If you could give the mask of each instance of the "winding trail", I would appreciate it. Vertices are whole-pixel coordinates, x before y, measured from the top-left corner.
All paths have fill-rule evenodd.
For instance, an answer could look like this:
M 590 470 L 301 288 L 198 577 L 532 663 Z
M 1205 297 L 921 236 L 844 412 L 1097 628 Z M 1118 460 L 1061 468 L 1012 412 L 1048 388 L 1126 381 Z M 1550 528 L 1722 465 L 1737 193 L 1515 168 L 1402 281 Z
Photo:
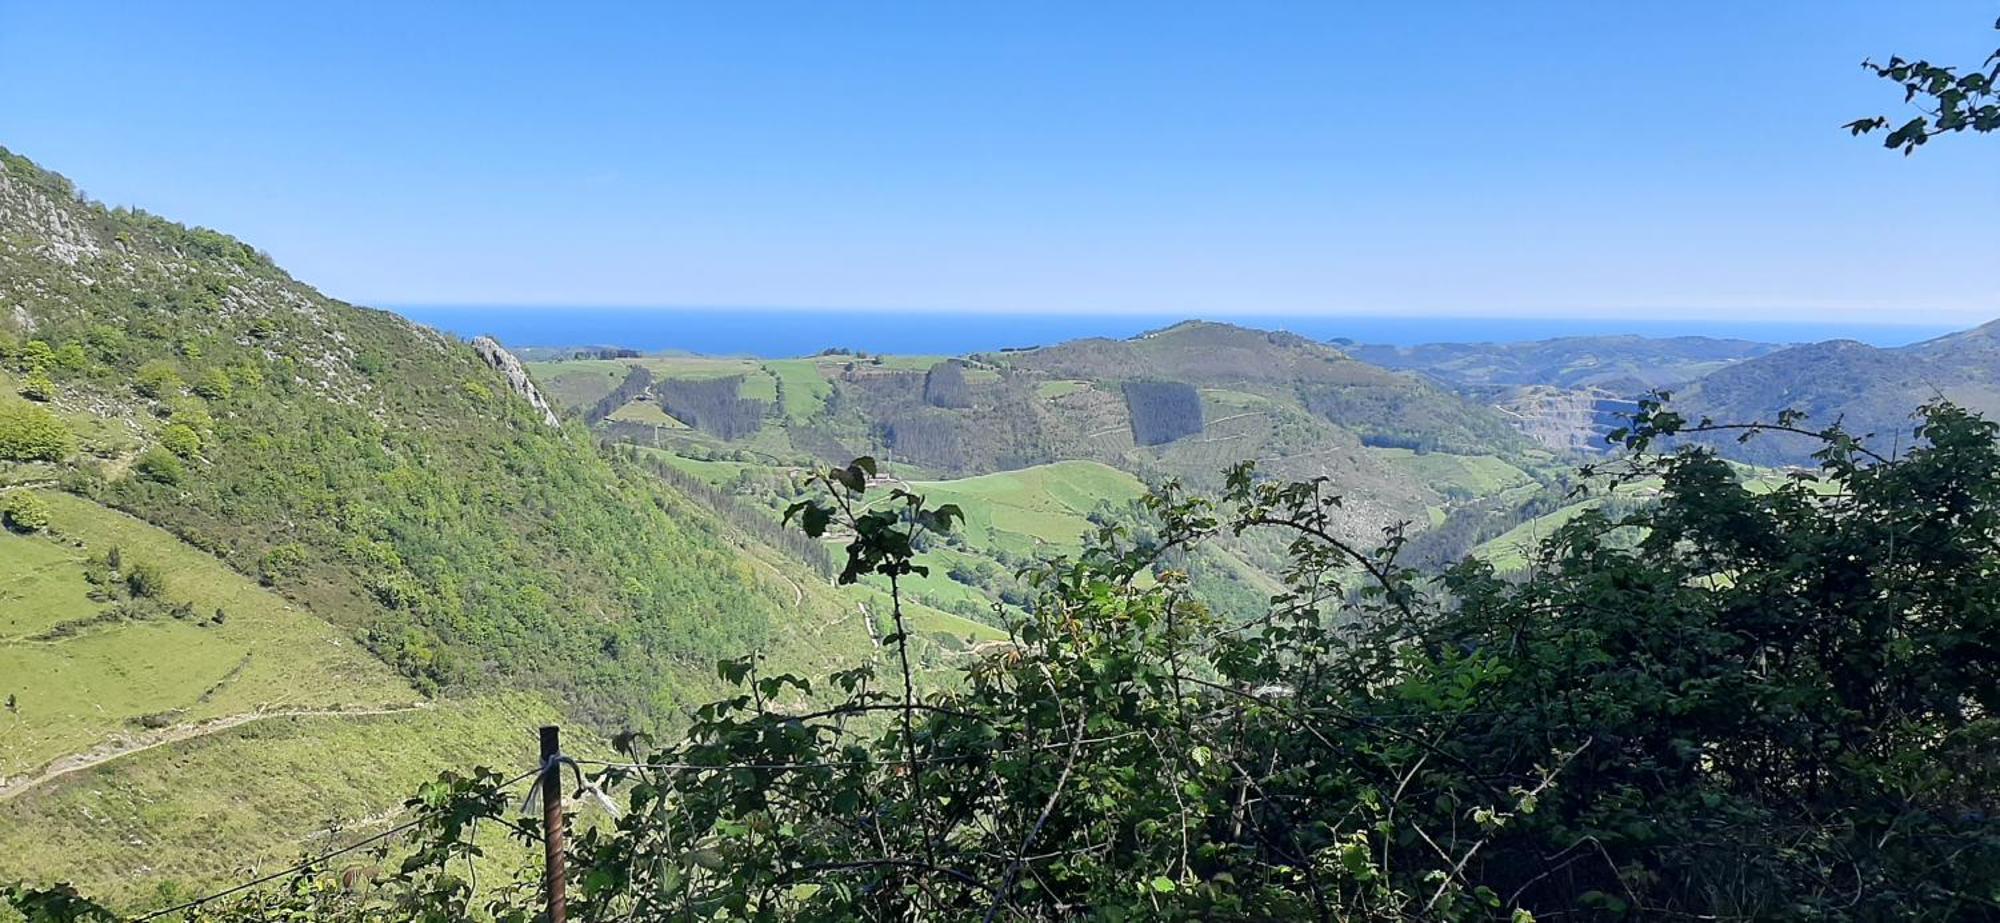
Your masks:
M 795 592 L 794 608 L 802 605 L 804 595 L 802 585 L 786 573 L 775 564 L 755 554 L 745 554 L 752 560 L 762 565 L 788 584 Z
M 117 759 L 163 746 L 204 736 L 266 719 L 294 717 L 363 717 L 396 714 L 431 708 L 427 701 L 397 706 L 343 709 L 337 708 L 270 711 L 237 714 L 130 735 L 102 743 L 90 750 L 58 758 L 45 766 L 36 774 L 0 781 L 0 802 L 7 801 L 37 787 L 65 776 L 97 767 Z

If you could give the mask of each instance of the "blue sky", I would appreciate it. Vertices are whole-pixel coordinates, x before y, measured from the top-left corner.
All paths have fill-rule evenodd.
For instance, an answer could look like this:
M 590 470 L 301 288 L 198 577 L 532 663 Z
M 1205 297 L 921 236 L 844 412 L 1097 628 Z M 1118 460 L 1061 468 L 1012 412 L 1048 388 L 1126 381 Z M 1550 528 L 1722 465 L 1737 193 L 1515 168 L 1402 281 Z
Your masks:
M 373 304 L 741 305 L 1226 314 L 1401 314 L 1977 321 L 2000 315 L 1990 247 L 2000 203 L 2000 139 L 1950 138 L 1907 160 L 1837 129 L 1856 116 L 1903 112 L 1895 89 L 1863 74 L 1861 58 L 1901 53 L 1976 64 L 2000 43 L 1991 2 L 1072 4 L 109 4 L 0 1 L 0 143 L 70 176 L 95 197 L 236 233 L 335 296 Z

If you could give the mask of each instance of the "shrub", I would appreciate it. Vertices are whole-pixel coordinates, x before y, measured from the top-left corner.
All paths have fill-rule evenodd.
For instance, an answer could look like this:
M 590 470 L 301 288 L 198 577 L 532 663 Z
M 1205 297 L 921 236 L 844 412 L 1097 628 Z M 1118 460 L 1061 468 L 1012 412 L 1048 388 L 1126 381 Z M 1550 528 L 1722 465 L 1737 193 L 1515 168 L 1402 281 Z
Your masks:
M 46 341 L 32 340 L 23 345 L 15 357 L 15 367 L 22 371 L 32 371 L 45 369 L 55 363 L 55 352 Z
M 76 342 L 70 342 L 55 351 L 53 358 L 53 363 L 56 367 L 68 372 L 82 371 L 89 364 L 89 357 L 83 346 Z
M 22 490 L 13 490 L 0 495 L 0 525 L 18 532 L 29 533 L 44 530 L 50 525 L 51 517 L 49 508 L 43 500 L 32 493 Z
M 211 368 L 202 374 L 193 386 L 193 392 L 203 398 L 212 401 L 227 400 L 234 392 L 234 383 L 228 374 L 219 368 Z
M 123 359 L 127 345 L 127 337 L 123 330 L 112 325 L 101 324 L 91 327 L 86 334 L 86 340 L 90 348 L 100 360 L 107 362 L 116 362 Z
M 274 547 L 260 558 L 258 569 L 261 582 L 268 586 L 277 584 L 280 580 L 295 576 L 303 570 L 306 564 L 305 550 L 299 545 L 294 543 Z
M 60 420 L 44 409 L 30 405 L 0 406 L 0 460 L 15 461 L 60 461 L 74 449 L 74 438 Z
M 134 387 L 137 392 L 146 397 L 157 399 L 163 399 L 181 395 L 186 389 L 186 384 L 172 364 L 162 360 L 154 360 L 143 365 L 136 376 Z
M 172 423 L 161 430 L 160 437 L 160 445 L 175 455 L 184 458 L 193 458 L 200 453 L 202 446 L 201 436 L 194 428 L 182 423 Z
M 185 476 L 185 467 L 180 458 L 167 449 L 156 447 L 143 453 L 135 464 L 134 469 L 140 478 L 167 485 L 178 485 Z
M 166 579 L 162 570 L 156 565 L 149 562 L 134 562 L 124 571 L 124 579 L 128 590 L 134 597 L 145 598 L 156 598 L 164 594 L 166 587 Z
M 205 401 L 198 397 L 187 395 L 168 402 L 168 415 L 170 422 L 186 426 L 200 432 L 208 432 L 214 428 L 214 419 Z
M 229 376 L 236 386 L 248 388 L 261 388 L 266 382 L 261 368 L 253 362 L 245 361 L 232 365 L 228 370 Z
M 52 400 L 56 393 L 56 385 L 45 370 L 38 368 L 26 377 L 19 391 L 22 396 L 31 400 L 45 402 Z

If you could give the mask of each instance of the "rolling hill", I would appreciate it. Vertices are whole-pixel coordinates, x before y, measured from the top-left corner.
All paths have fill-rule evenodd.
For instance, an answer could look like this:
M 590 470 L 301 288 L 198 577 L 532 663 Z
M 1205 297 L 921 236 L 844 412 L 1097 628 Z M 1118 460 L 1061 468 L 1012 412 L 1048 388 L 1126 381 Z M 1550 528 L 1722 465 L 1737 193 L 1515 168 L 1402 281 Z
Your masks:
M 1693 419 L 1704 416 L 1727 422 L 1770 421 L 1782 410 L 1798 410 L 1807 413 L 1805 425 L 1816 428 L 1838 421 L 1851 432 L 1867 435 L 1866 444 L 1885 455 L 1911 445 L 1914 409 L 1940 397 L 1990 416 L 2000 411 L 2000 320 L 1976 328 L 1901 347 L 1881 348 L 1853 341 L 1831 341 L 1785 349 L 1711 373 L 1675 394 L 1673 408 Z M 1717 439 L 1718 450 L 1744 461 L 1767 464 L 1804 464 L 1816 445 L 1804 437 L 1765 433 L 1745 443 Z
M 1564 337 L 1513 343 L 1434 343 L 1405 347 L 1357 344 L 1344 345 L 1353 355 L 1389 368 L 1419 373 L 1469 398 L 1491 405 L 1526 435 L 1547 448 L 1565 454 L 1604 452 L 1604 435 L 1636 408 L 1635 400 L 1655 390 L 1675 388 L 1709 374 L 1781 349 L 1778 345 L 1744 340 L 1690 336 L 1659 338 L 1628 335 Z
M 1433 343 L 1406 347 L 1358 344 L 1343 347 L 1357 358 L 1388 368 L 1420 372 L 1454 388 L 1495 390 L 1524 385 L 1542 385 L 1565 389 L 1597 389 L 1632 397 L 1653 389 L 1674 387 L 1733 364 L 1779 351 L 1782 345 L 1737 339 L 1694 336 L 1654 337 L 1630 335 L 1560 337 L 1536 341 L 1501 343 Z
M 127 900 L 141 900 L 379 826 L 420 778 L 443 766 L 525 765 L 533 725 L 560 718 L 581 732 L 673 727 L 680 707 L 712 696 L 715 659 L 762 649 L 775 663 L 812 670 L 871 651 L 853 594 L 841 594 L 623 452 L 606 452 L 583 426 L 555 421 L 519 362 L 492 342 L 463 343 L 389 314 L 340 303 L 292 279 L 260 252 L 223 234 L 89 201 L 65 179 L 0 149 L 0 505 L 9 529 L 0 539 L 0 879 L 60 873 Z M 927 612 L 929 632 L 951 638 L 982 630 L 953 616 Z
M 1336 527 L 1357 542 L 1373 543 L 1390 524 L 1431 527 L 1474 499 L 1538 486 L 1554 459 L 1518 433 L 1504 415 L 1416 376 L 1384 370 L 1302 337 L 1211 322 L 1185 322 L 1125 340 L 1088 339 L 1037 348 L 958 356 L 865 355 L 841 350 L 781 360 L 668 354 L 604 357 L 616 351 L 532 349 L 531 373 L 572 415 L 594 423 L 597 432 L 729 495 L 770 522 L 795 498 L 796 472 L 812 465 L 874 454 L 897 482 L 967 510 L 967 532 L 935 547 L 936 572 L 909 585 L 920 601 L 971 619 L 993 620 L 992 607 L 1022 598 L 1011 574 L 1037 557 L 1069 550 L 1098 523 L 1144 521 L 1132 501 L 1149 485 L 1176 479 L 1199 489 L 1215 489 L 1229 466 L 1251 459 L 1273 478 L 1327 478 L 1344 499 Z M 1268 596 L 1280 548 L 1232 541 L 1185 565 L 1212 606 L 1252 615 Z

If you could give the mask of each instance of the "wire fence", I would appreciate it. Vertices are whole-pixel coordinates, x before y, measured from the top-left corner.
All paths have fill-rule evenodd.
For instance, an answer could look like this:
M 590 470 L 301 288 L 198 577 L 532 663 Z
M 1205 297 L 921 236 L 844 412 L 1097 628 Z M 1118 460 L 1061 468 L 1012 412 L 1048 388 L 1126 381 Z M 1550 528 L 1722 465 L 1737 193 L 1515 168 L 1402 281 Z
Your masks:
M 130 918 L 130 923 L 142 923 L 192 911 L 215 901 L 247 891 L 262 885 L 305 873 L 341 856 L 356 852 L 416 828 L 422 823 L 422 818 L 406 821 L 342 847 L 310 858 L 284 869 L 263 875 L 218 891 L 164 908 L 151 911 Z M 504 791 L 525 780 L 542 774 L 544 769 L 539 767 L 499 784 L 496 790 Z
M 780 762 L 661 762 L 573 757 L 558 753 L 530 770 L 495 785 L 494 792 L 505 792 L 533 778 L 538 786 L 552 772 L 559 774 L 564 763 L 580 772 L 584 766 L 610 770 L 700 773 L 742 770 L 773 772 L 960 764 L 987 761 L 998 758 L 1097 745 L 1149 736 L 1147 731 L 1134 730 L 1118 733 L 946 755 L 909 758 L 873 757 L 859 759 Z M 325 866 L 332 860 L 392 839 L 421 825 L 421 817 L 405 821 L 337 849 L 322 853 L 287 867 L 196 898 L 127 918 L 129 923 L 146 923 L 199 909 L 204 905 Z M 1370 721 L 1439 716 L 1435 713 L 1351 715 L 1347 717 Z M 501 817 L 500 824 L 531 839 L 541 838 Z M 1464 712 L 1459 717 L 1492 716 L 1493 712 Z M 596 791 L 595 783 L 581 783 L 587 791 Z M 529 794 L 529 802 L 539 795 L 539 786 Z

